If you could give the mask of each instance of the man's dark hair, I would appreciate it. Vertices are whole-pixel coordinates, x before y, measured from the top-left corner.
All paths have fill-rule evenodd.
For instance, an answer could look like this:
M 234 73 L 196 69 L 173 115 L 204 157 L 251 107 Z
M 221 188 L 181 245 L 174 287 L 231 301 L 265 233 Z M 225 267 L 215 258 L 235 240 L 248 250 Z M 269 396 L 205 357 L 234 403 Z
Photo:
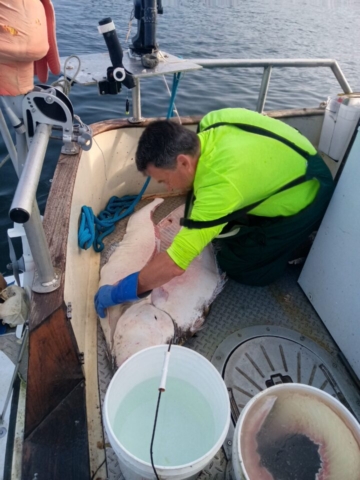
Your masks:
M 156 168 L 172 169 L 176 169 L 176 159 L 179 154 L 187 154 L 194 155 L 198 152 L 199 146 L 199 141 L 196 133 L 188 129 L 181 125 L 168 120 L 159 120 L 148 125 L 145 129 L 140 138 L 136 153 L 136 161 L 137 169 L 142 172 L 146 170 L 149 164 L 153 164 Z

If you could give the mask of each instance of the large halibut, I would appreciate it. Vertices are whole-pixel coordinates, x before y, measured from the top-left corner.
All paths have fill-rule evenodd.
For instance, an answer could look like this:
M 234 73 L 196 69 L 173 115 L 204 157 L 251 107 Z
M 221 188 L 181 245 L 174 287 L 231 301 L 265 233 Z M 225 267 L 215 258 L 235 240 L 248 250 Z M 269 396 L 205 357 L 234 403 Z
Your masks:
M 224 285 L 224 278 L 218 270 L 211 243 L 190 265 L 184 274 L 175 278 L 161 287 L 153 290 L 150 296 L 138 302 L 111 307 L 105 320 L 101 320 L 108 346 L 117 366 L 139 350 L 152 346 L 167 343 L 172 337 L 175 343 L 181 343 L 201 328 L 210 305 Z M 100 285 L 113 284 L 126 276 L 139 270 L 149 262 L 157 252 L 166 251 L 180 228 L 179 220 L 183 215 L 184 205 L 177 208 L 155 226 L 152 220 L 152 213 L 162 200 L 157 199 L 131 216 L 123 240 L 110 257 L 108 263 L 102 268 Z
M 210 305 L 222 288 L 224 283 L 222 278 L 219 273 L 212 245 L 210 243 L 197 258 L 193 260 L 186 271 L 180 276 L 173 279 L 161 287 L 154 289 L 151 295 L 151 300 L 152 304 L 168 313 L 174 321 L 176 327 L 178 340 L 184 340 L 192 335 L 201 328 L 205 320 L 206 314 Z M 175 236 L 180 229 L 180 219 L 184 214 L 184 205 L 181 205 L 161 221 L 157 226 L 159 230 L 160 246 L 160 251 L 165 251 L 171 244 Z
M 120 280 L 131 274 L 140 270 L 151 260 L 158 250 L 160 243 L 158 232 L 152 220 L 152 214 L 157 207 L 163 202 L 163 199 L 158 198 L 141 209 L 130 217 L 125 234 L 120 244 L 114 251 L 105 265 L 101 268 L 99 286 L 116 284 Z M 117 305 L 107 309 L 107 315 L 105 319 L 100 319 L 109 351 L 112 349 L 112 342 L 117 322 L 121 315 L 130 305 Z

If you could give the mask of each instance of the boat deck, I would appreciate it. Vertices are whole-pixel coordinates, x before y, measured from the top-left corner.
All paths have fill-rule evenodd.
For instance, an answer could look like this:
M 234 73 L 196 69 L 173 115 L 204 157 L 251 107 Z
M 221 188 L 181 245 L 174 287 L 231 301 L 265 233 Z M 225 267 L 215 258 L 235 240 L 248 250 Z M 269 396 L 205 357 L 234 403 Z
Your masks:
M 339 350 L 322 322 L 298 285 L 297 280 L 301 270 L 299 265 L 289 265 L 285 275 L 279 280 L 267 287 L 249 287 L 228 279 L 223 290 L 213 303 L 203 328 L 184 345 L 195 350 L 213 363 L 225 377 L 231 399 L 233 420 L 238 416 L 246 402 L 259 391 L 267 387 L 269 378 L 280 375 L 284 379 L 286 375 L 291 376 L 291 381 L 309 384 L 322 389 L 336 397 L 346 405 L 359 420 L 360 416 L 360 391 L 352 378 L 339 359 Z M 217 479 L 228 478 L 227 465 L 231 450 L 232 428 L 223 449 L 215 458 L 209 467 L 199 475 L 201 479 Z M 105 341 L 99 326 L 98 345 L 99 385 L 102 403 L 112 374 L 106 351 Z M 115 455 L 106 439 L 106 454 L 109 480 L 113 480 L 123 478 Z M 125 230 L 125 220 L 107 240 L 107 245 L 102 255 L 102 263 L 106 262 L 115 245 L 121 240 Z M 155 214 L 154 222 L 157 222 L 183 201 L 183 197 L 172 197 L 164 202 Z M 249 348 L 234 366 L 233 353 L 247 342 Z M 251 358 L 251 365 L 245 366 L 243 359 Z M 227 365 L 236 369 L 235 375 L 227 370 Z M 257 341 L 254 346 L 249 344 L 255 337 Z M 231 385 L 234 375 L 236 385 Z M 271 375 L 265 370 L 266 363 Z M 240 361 L 244 367 L 239 368 Z M 255 350 L 259 347 L 260 354 Z

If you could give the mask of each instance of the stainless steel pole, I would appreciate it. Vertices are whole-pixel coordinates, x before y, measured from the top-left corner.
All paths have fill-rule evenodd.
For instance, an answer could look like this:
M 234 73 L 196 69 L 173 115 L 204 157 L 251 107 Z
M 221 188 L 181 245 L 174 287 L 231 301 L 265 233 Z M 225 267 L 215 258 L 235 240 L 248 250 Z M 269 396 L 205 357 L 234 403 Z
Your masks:
M 345 94 L 353 93 L 353 91 L 347 81 L 340 67 L 336 61 L 334 61 L 334 63 L 331 67 L 332 70 L 335 76 L 343 90 Z
M 60 271 L 52 266 L 51 258 L 44 231 L 40 214 L 35 195 L 37 186 L 36 185 L 33 201 L 31 208 L 31 216 L 28 221 L 24 224 L 24 228 L 36 269 L 34 280 L 32 284 L 32 290 L 38 293 L 47 293 L 57 289 L 60 285 L 61 276 Z M 27 160 L 28 154 L 27 143 L 25 134 L 16 134 L 16 143 L 18 155 L 19 172 L 19 176 L 23 177 L 22 173 L 26 174 L 25 166 L 28 164 Z M 35 141 L 33 140 L 30 150 Z M 42 158 L 41 165 L 44 162 Z M 45 138 L 42 139 L 47 143 Z M 45 127 L 44 131 L 48 131 Z M 44 154 L 45 157 L 46 146 Z
M 337 62 L 333 59 L 255 59 L 201 59 L 196 58 L 188 60 L 205 68 L 256 68 L 261 67 L 265 68 L 269 67 L 278 68 L 285 67 L 308 68 L 313 68 L 326 67 L 331 68 L 332 71 L 344 93 L 352 93 L 352 90 Z
M 31 218 L 24 225 L 24 227 L 32 255 L 36 266 L 36 270 L 32 290 L 39 293 L 46 293 L 57 289 L 60 284 L 60 275 L 58 270 L 53 267 L 43 227 L 41 218 L 36 200 L 34 198 Z
M 15 194 L 10 210 L 10 219 L 17 223 L 24 223 L 28 221 L 31 215 L 42 168 L 51 131 L 51 126 L 44 124 L 39 124 L 36 129 L 26 160 Z
M 273 66 L 274 67 L 330 67 L 336 62 L 332 59 L 188 59 L 192 62 L 207 68 L 230 67 L 244 67 L 248 68 Z
M 272 68 L 272 66 L 269 66 L 264 68 L 264 70 L 261 84 L 258 99 L 257 106 L 256 108 L 257 112 L 262 113 L 264 109 L 265 104 L 270 80 Z
M 132 90 L 132 103 L 133 117 L 129 119 L 129 122 L 134 123 L 140 123 L 144 120 L 141 116 L 141 98 L 140 83 L 140 79 L 138 78 L 134 78 L 135 87 Z
M 26 161 L 28 150 L 27 144 L 26 137 L 25 133 L 16 133 L 16 147 L 18 158 L 18 177 L 20 178 L 22 172 Z
M 36 266 L 36 272 L 32 286 L 32 290 L 39 293 L 47 293 L 57 289 L 60 286 L 61 274 L 60 270 L 53 267 L 38 206 L 36 200 L 36 192 L 45 155 L 51 131 L 51 127 L 47 125 L 40 125 L 36 130 L 29 152 L 28 150 L 26 136 L 22 130 L 16 129 L 16 151 L 14 146 L 16 157 L 16 163 L 15 168 L 20 180 L 17 188 L 18 198 L 22 202 L 23 194 L 25 198 L 25 204 L 20 203 L 30 216 L 24 226 L 31 253 Z M 13 105 L 19 115 L 21 112 L 21 102 L 19 101 Z M 29 178 L 31 181 L 31 185 L 26 185 Z M 1 118 L 2 114 L 0 111 L 0 125 L 2 128 Z M 15 197 L 12 204 L 14 205 Z

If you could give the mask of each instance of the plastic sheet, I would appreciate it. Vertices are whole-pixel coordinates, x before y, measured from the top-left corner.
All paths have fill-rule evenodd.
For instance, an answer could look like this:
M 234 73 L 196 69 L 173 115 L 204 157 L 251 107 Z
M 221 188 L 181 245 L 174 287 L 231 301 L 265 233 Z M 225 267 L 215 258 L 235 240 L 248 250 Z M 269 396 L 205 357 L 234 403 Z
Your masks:
M 4 300 L 4 303 L 0 304 L 0 318 L 11 327 L 23 324 L 27 320 L 29 312 L 30 306 L 28 297 L 26 292 L 23 288 L 16 286 L 9 286 L 0 293 L 0 298 Z

